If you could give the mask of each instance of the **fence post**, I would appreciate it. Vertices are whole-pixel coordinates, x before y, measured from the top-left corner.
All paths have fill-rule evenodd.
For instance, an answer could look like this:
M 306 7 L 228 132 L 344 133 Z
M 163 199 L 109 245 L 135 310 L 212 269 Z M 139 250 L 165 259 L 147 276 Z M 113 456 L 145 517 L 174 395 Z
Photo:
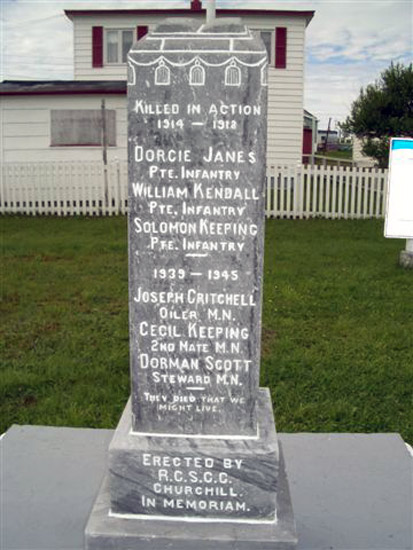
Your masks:
M 120 175 L 120 165 L 119 160 L 117 157 L 115 161 L 116 165 L 116 177 L 117 197 L 117 213 L 118 215 L 122 214 L 122 199 Z
M 0 192 L 0 213 L 47 214 L 66 216 L 77 214 L 92 215 L 123 214 L 127 212 L 127 162 L 117 159 L 106 166 L 102 161 L 72 162 L 6 163 L 2 165 Z M 385 215 L 386 199 L 387 171 L 376 169 L 363 171 L 359 168 L 294 164 L 287 166 L 271 165 L 267 166 L 265 208 L 267 217 L 308 218 L 318 216 L 329 218 L 356 218 L 381 217 Z M 106 198 L 104 184 L 106 175 L 108 185 Z
M 302 218 L 302 170 L 305 166 L 299 163 L 295 166 L 293 186 L 293 218 L 297 217 Z

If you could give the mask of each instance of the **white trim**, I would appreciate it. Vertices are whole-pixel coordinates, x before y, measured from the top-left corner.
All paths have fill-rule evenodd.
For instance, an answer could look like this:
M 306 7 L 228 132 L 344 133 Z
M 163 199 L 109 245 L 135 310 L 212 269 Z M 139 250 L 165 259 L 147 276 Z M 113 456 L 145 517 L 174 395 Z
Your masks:
M 222 67 L 236 61 L 240 64 L 247 67 L 258 67 L 264 63 L 267 63 L 267 58 L 266 51 L 262 52 L 254 52 L 266 55 L 255 63 L 248 63 L 241 60 L 234 56 L 231 57 L 220 63 L 211 63 L 203 59 L 197 55 L 188 61 L 180 62 L 174 62 L 162 55 L 158 56 L 155 60 L 147 63 L 137 61 L 131 58 L 127 60 L 138 66 L 152 66 L 161 62 L 165 62 L 175 67 L 184 67 L 192 64 L 197 61 L 198 61 L 209 67 Z M 135 50 L 134 52 L 131 50 L 132 53 L 158 53 L 151 51 Z M 197 53 L 218 53 L 216 52 L 212 52 L 200 51 Z M 228 51 L 222 51 L 221 53 L 228 54 Z M 176 51 L 172 52 L 168 51 L 167 54 L 172 53 L 177 53 Z M 186 49 L 181 52 L 189 53 Z M 237 54 L 241 52 L 233 52 Z
M 257 434 L 253 436 L 220 435 L 181 434 L 156 433 L 150 432 L 138 432 L 131 429 L 128 435 L 133 436 L 154 437 L 169 438 L 197 439 L 214 440 L 231 440 L 235 441 L 252 440 L 257 440 L 260 438 L 259 427 L 257 427 Z
M 230 50 L 202 50 L 204 49 L 196 50 L 171 50 L 167 49 L 169 50 L 164 50 L 166 54 L 177 53 L 185 53 L 208 54 L 228 54 Z M 248 55 L 261 55 L 265 54 L 267 57 L 267 50 L 254 51 L 240 50 L 235 50 L 231 53 L 237 54 Z M 141 49 L 137 50 L 130 50 L 129 54 L 130 53 L 147 54 L 155 54 L 158 52 L 155 50 L 146 50 Z
M 122 60 L 123 33 L 124 32 L 132 32 L 132 46 L 135 40 L 134 28 L 128 27 L 123 28 L 121 27 L 116 28 L 104 27 L 103 54 L 103 62 L 104 66 L 124 65 L 127 60 L 127 55 L 125 61 Z M 117 48 L 117 61 L 108 61 L 108 57 L 107 52 L 108 44 L 107 33 L 109 32 L 117 32 L 118 37 Z
M 200 29 L 195 32 L 194 31 L 188 32 L 175 32 L 171 31 L 167 32 L 157 32 L 155 31 L 151 33 L 151 37 L 158 36 L 158 37 L 163 36 L 173 38 L 177 35 L 186 36 L 184 37 L 191 36 L 195 39 L 203 39 L 203 37 L 213 38 L 214 37 L 247 37 L 253 40 L 253 37 L 247 28 L 245 31 L 239 32 L 232 32 L 210 33 L 206 32 L 201 34 Z M 201 28 L 205 27 L 203 24 Z
M 236 64 L 234 61 L 226 67 L 225 74 L 225 85 L 227 86 L 240 87 L 241 85 L 241 81 L 242 77 L 241 70 Z
M 205 73 L 205 69 L 198 60 L 197 60 L 193 66 L 190 69 L 189 75 L 189 79 L 190 85 L 195 86 L 204 86 L 205 84 L 206 75 Z M 199 81 L 195 78 L 194 80 L 194 75 L 198 74 L 199 73 L 201 77 Z
M 200 36 L 193 35 L 194 40 L 208 40 L 209 43 L 212 40 L 217 40 L 221 42 L 224 40 L 254 40 L 254 36 L 238 36 L 234 34 L 232 35 L 226 34 L 225 37 L 217 35 L 217 32 L 208 36 L 204 35 Z M 150 34 L 152 35 L 146 39 L 149 40 L 181 40 L 174 35 L 168 36 L 160 34 L 161 35 L 153 37 L 153 33 Z M 175 33 L 178 34 L 180 33 Z M 186 33 L 181 33 L 184 34 Z
M 128 78 L 127 85 L 136 85 L 136 73 L 135 68 L 129 60 L 127 61 L 128 73 Z M 132 75 L 132 81 L 129 80 L 129 75 Z
M 216 40 L 221 42 L 226 40 L 231 41 L 237 40 L 242 41 L 252 41 L 254 37 L 250 36 L 240 36 L 240 37 L 233 35 L 231 36 L 227 34 L 225 38 L 223 37 L 216 36 L 216 32 L 215 34 L 207 37 L 205 35 L 205 40 L 212 41 Z M 187 41 L 189 37 L 185 36 L 173 36 L 173 35 L 166 37 L 161 38 L 162 35 L 154 38 L 153 33 L 150 34 L 152 35 L 146 39 L 149 40 L 157 41 L 164 40 L 162 41 L 168 40 L 183 40 Z M 203 40 L 204 37 L 193 36 L 195 40 Z
M 261 69 L 261 85 L 267 87 L 268 87 L 268 66 L 263 65 Z
M 170 68 L 166 66 L 163 60 L 159 63 L 159 64 L 155 71 L 155 85 L 159 86 L 163 86 L 165 85 L 169 86 L 171 82 L 171 79 Z M 159 78 L 161 74 L 162 78 Z
M 247 524 L 261 525 L 262 524 L 269 524 L 273 525 L 277 523 L 277 515 L 275 511 L 274 519 L 268 520 L 255 520 L 246 518 L 242 519 L 212 518 L 187 517 L 179 516 L 180 517 L 172 516 L 149 515 L 137 514 L 123 514 L 115 513 L 110 509 L 108 513 L 109 517 L 121 519 L 126 519 L 164 521 L 195 523 L 224 523 Z

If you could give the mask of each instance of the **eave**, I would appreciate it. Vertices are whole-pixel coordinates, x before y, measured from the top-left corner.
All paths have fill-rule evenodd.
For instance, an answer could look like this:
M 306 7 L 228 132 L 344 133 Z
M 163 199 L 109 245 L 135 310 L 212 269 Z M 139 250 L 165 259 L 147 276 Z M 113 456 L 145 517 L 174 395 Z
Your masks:
M 75 17 L 102 16 L 158 16 L 162 18 L 180 16 L 186 17 L 201 16 L 206 16 L 206 9 L 194 10 L 184 8 L 180 9 L 111 9 L 105 10 L 101 9 L 93 10 L 64 10 L 65 15 L 71 20 Z M 217 16 L 243 17 L 292 17 L 305 18 L 307 26 L 314 16 L 315 11 L 285 10 L 264 10 L 242 9 L 216 9 Z

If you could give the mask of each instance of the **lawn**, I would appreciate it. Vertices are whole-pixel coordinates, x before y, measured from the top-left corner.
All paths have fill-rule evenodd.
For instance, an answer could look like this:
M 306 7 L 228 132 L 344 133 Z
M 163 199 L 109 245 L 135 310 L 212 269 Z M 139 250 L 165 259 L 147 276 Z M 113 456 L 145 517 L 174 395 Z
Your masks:
M 324 156 L 328 158 L 333 157 L 333 158 L 337 158 L 351 160 L 352 158 L 352 151 L 351 149 L 349 150 L 336 150 L 324 152 L 320 152 L 316 154 L 323 156 Z
M 273 220 L 267 222 L 261 377 L 262 384 L 271 388 L 279 431 L 352 432 L 400 432 L 407 441 L 413 444 L 413 272 L 398 268 L 397 257 L 405 242 L 383 239 L 383 220 L 331 221 L 317 219 L 309 221 Z M 1 221 L 3 235 L 2 306 L 2 374 L 0 416 L 0 434 L 13 423 L 108 428 L 116 425 L 129 393 L 126 222 L 124 217 L 90 219 L 3 217 Z

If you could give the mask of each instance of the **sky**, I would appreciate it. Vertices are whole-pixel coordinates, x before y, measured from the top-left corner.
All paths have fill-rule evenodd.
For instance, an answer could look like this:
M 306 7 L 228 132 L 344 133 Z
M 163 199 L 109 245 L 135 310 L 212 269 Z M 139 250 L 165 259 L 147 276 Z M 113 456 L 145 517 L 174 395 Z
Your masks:
M 315 15 L 306 32 L 305 96 L 304 107 L 319 119 L 319 127 L 325 130 L 331 117 L 333 130 L 349 114 L 352 102 L 357 98 L 361 87 L 374 82 L 392 61 L 407 64 L 412 62 L 413 42 L 413 0 L 256 0 L 250 1 L 228 0 L 216 0 L 217 8 L 278 9 L 315 10 Z M 165 8 L 188 7 L 191 0 L 93 0 L 0 0 L 0 37 L 1 43 L 0 80 L 32 80 L 73 79 L 73 53 L 72 24 L 63 13 L 63 9 L 148 8 Z

